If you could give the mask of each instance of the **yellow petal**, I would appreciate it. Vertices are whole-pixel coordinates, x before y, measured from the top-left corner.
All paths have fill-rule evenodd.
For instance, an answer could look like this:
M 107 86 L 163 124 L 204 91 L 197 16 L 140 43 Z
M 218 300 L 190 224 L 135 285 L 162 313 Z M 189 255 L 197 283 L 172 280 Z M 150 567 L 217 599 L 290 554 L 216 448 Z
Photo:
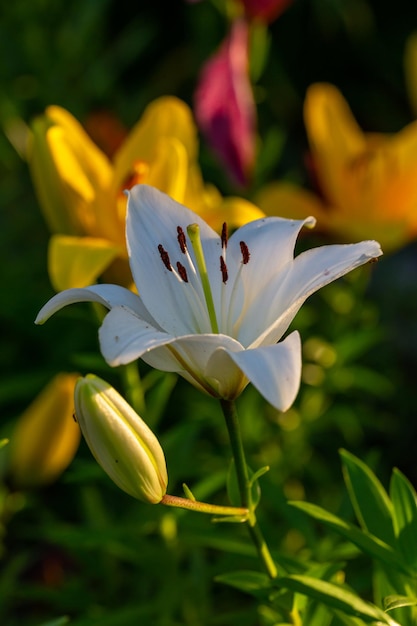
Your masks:
M 14 485 L 21 488 L 39 486 L 54 481 L 66 468 L 72 460 L 78 447 L 80 436 L 79 428 L 72 418 L 74 407 L 73 393 L 78 374 L 59 374 L 45 387 L 19 419 L 10 439 L 10 470 Z
M 107 157 L 94 143 L 81 125 L 69 112 L 62 108 L 57 106 L 49 106 L 46 110 L 46 116 L 54 125 L 61 128 L 65 134 L 68 141 L 81 164 L 86 174 L 91 180 L 94 187 L 108 187 L 112 176 L 112 167 Z
M 324 193 L 330 204 L 337 206 L 348 203 L 352 193 L 351 182 L 346 176 L 346 167 L 362 155 L 366 148 L 366 139 L 356 122 L 347 103 L 337 88 L 329 84 L 319 83 L 309 86 L 304 105 L 304 115 L 306 128 L 315 166 Z
M 328 215 L 326 208 L 320 201 L 316 195 L 291 183 L 282 182 L 284 183 L 271 183 L 262 188 L 255 197 L 255 202 L 265 214 L 269 216 L 276 215 L 282 217 L 294 219 L 304 219 L 309 216 L 314 216 L 317 220 L 317 228 L 327 223 Z
M 197 132 L 190 109 L 185 103 L 174 97 L 161 97 L 150 104 L 145 110 L 140 120 L 134 127 L 128 137 L 115 156 L 114 163 L 115 168 L 114 185 L 115 192 L 122 187 L 130 175 L 133 164 L 137 161 L 144 161 L 151 164 L 155 157 L 155 146 L 161 138 L 175 137 L 183 144 L 190 160 L 197 159 Z
M 124 254 L 123 250 L 109 241 L 85 237 L 72 237 L 56 235 L 50 238 L 48 254 L 48 269 L 51 282 L 56 291 L 61 291 L 65 289 L 76 287 L 84 287 L 95 283 L 97 279 L 109 266 L 115 258 Z
M 149 166 L 149 170 L 144 182 L 159 189 L 167 194 L 180 203 L 184 203 L 185 196 L 188 179 L 189 160 L 188 155 L 184 146 L 179 140 L 173 137 L 160 139 L 155 146 L 155 157 Z

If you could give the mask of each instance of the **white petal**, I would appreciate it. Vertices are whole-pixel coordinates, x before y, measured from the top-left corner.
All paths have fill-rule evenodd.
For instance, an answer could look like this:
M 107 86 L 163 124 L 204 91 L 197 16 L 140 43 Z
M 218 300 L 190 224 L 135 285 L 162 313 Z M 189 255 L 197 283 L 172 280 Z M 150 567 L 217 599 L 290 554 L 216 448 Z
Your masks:
M 383 254 L 379 245 L 376 241 L 366 241 L 355 244 L 324 246 L 309 250 L 301 254 L 279 274 L 270 283 L 259 297 L 259 301 L 263 303 L 266 315 L 261 324 L 259 318 L 259 302 L 252 305 L 251 309 L 246 312 L 245 324 L 238 336 L 239 341 L 244 345 L 252 348 L 277 342 L 285 332 L 298 311 L 307 298 L 320 288 L 339 278 L 354 269 Z
M 112 308 L 106 316 L 99 330 L 99 335 L 101 352 L 108 363 L 112 366 L 116 366 L 129 363 L 141 357 L 144 353 L 164 344 L 169 343 L 175 340 L 173 336 L 162 331 L 147 320 L 137 315 L 129 309 L 122 305 Z
M 211 328 L 200 282 L 195 277 L 187 255 L 181 251 L 177 238 L 177 228 L 181 227 L 186 236 L 188 225 L 195 223 L 199 225 L 202 239 L 212 242 L 211 248 L 219 249 L 220 256 L 220 238 L 200 217 L 155 188 L 145 185 L 137 185 L 128 193 L 127 236 L 127 243 L 132 273 L 139 292 L 147 308 L 161 327 L 171 334 L 179 336 L 185 334 L 211 332 Z M 185 283 L 175 275 L 178 261 L 186 268 L 189 282 Z M 164 264 L 158 249 L 160 244 L 167 253 L 173 271 L 169 271 Z M 188 249 L 190 256 L 194 261 L 193 252 L 189 244 Z
M 244 327 L 249 326 L 249 334 L 253 326 L 251 318 L 246 318 L 247 311 L 251 312 L 251 306 L 255 307 L 257 312 L 256 316 L 257 328 L 265 328 L 268 323 L 264 320 L 268 314 L 268 306 L 260 295 L 270 284 L 284 267 L 293 261 L 296 239 L 303 225 L 313 226 L 315 222 L 314 218 L 310 217 L 303 220 L 293 220 L 274 217 L 256 220 L 240 228 L 231 236 L 227 250 L 227 263 L 229 274 L 228 293 L 224 308 L 227 312 L 227 321 L 224 326 L 227 333 L 240 338 L 248 345 L 248 330 Z M 242 264 L 242 256 L 241 245 L 242 241 L 246 245 L 250 257 L 246 264 Z M 244 328 L 240 330 L 243 324 Z
M 220 347 L 225 347 L 229 351 L 242 350 L 242 346 L 230 337 L 215 334 L 197 335 L 189 335 L 178 338 L 157 329 L 138 317 L 129 310 L 123 307 L 114 307 L 106 317 L 99 332 L 101 350 L 107 362 L 113 366 L 128 363 L 141 357 L 148 364 L 163 371 L 171 371 L 180 374 L 195 386 L 211 395 L 219 396 L 219 384 L 216 378 L 212 380 L 206 373 L 206 367 L 213 353 Z M 234 386 L 241 382 L 242 376 L 234 363 L 229 361 L 227 371 L 223 372 L 227 380 L 220 383 L 230 385 L 230 380 L 238 379 Z
M 298 392 L 301 378 L 301 343 L 299 334 L 296 330 L 288 336 L 284 341 L 270 346 L 236 352 L 229 352 L 228 355 L 267 401 L 276 408 L 282 411 L 288 410 L 294 401 Z
M 85 288 L 79 288 L 69 289 L 59 293 L 52 297 L 41 309 L 35 321 L 36 324 L 42 324 L 50 318 L 55 313 L 64 307 L 71 304 L 81 302 L 97 302 L 110 309 L 114 306 L 121 305 L 127 306 L 140 315 L 151 321 L 152 319 L 138 296 L 121 286 L 101 284 Z

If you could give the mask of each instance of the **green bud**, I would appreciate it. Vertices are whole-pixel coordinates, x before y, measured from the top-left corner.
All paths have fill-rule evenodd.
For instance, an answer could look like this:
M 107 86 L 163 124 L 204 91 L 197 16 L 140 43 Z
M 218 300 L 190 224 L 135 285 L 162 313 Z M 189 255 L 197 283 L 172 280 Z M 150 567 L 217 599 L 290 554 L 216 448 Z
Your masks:
M 83 435 L 94 457 L 109 476 L 119 487 L 130 495 L 143 501 L 154 503 L 159 503 L 165 494 L 168 480 L 164 453 L 155 435 L 133 409 L 116 390 L 107 383 L 94 375 L 90 374 L 83 378 L 79 378 L 75 387 L 75 412 Z

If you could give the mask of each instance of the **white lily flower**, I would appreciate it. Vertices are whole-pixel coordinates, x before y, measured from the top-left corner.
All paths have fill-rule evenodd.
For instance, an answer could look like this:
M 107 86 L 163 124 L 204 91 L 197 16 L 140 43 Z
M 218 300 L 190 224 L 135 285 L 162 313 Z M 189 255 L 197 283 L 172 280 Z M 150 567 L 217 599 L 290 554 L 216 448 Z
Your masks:
M 139 295 L 116 285 L 97 285 L 82 289 L 71 289 L 57 294 L 40 311 L 35 323 L 42 323 L 67 304 L 82 301 L 100 302 L 109 309 L 99 332 L 102 355 L 113 367 L 140 358 L 158 370 L 177 372 L 199 389 L 217 398 L 233 401 L 250 381 L 275 408 L 285 411 L 292 405 L 299 388 L 301 373 L 301 346 L 299 334 L 295 331 L 280 341 L 304 301 L 315 291 L 357 267 L 383 254 L 376 241 L 367 241 L 355 244 L 323 246 L 306 251 L 294 258 L 296 238 L 303 225 L 312 227 L 316 220 L 311 217 L 301 221 L 272 217 L 257 220 L 239 228 L 228 240 L 225 228 L 220 237 L 198 216 L 157 189 L 144 185 L 137 185 L 128 194 L 127 241 L 131 269 Z

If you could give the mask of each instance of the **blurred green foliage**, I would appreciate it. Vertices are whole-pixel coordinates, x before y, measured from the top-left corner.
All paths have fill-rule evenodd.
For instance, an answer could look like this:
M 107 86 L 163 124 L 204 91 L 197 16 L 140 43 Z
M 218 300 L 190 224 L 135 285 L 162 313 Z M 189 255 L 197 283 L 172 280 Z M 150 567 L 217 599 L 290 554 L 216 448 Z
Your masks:
M 121 389 L 121 375 L 106 366 L 97 352 L 97 324 L 85 305 L 66 310 L 42 328 L 32 324 L 38 310 L 52 294 L 46 271 L 47 234 L 21 153 L 27 124 L 50 103 L 62 105 L 83 121 L 89 113 L 104 109 L 113 113 L 129 128 L 152 99 L 163 94 L 175 94 L 190 104 L 201 64 L 221 41 L 227 27 L 220 3 L 171 1 L 77 0 L 63 4 L 52 0 L 19 0 L 3 5 L 0 20 L 0 117 L 4 131 L 0 136 L 0 235 L 1 265 L 0 438 L 10 436 L 14 422 L 41 388 L 59 371 L 93 371 Z M 310 300 L 294 321 L 304 340 L 303 385 L 295 406 L 284 415 L 267 406 L 252 388 L 247 388 L 238 405 L 251 467 L 271 466 L 270 472 L 261 479 L 263 498 L 260 519 L 274 553 L 291 574 L 302 574 L 296 557 L 310 562 L 345 561 L 349 584 L 370 599 L 372 563 L 351 545 L 342 543 L 289 504 L 288 500 L 308 500 L 353 520 L 353 508 L 344 489 L 338 449 L 346 448 L 374 468 L 385 485 L 395 465 L 417 486 L 416 464 L 415 373 L 417 366 L 417 249 L 415 244 L 326 288 Z M 185 625 L 273 625 L 276 617 L 264 603 L 255 606 L 248 595 L 214 581 L 215 576 L 235 569 L 257 569 L 256 555 L 246 541 L 245 529 L 211 524 L 207 518 L 137 503 L 111 485 L 83 443 L 74 462 L 56 484 L 29 493 L 0 490 L 1 551 L 0 590 L 0 622 L 8 626 L 56 626 L 67 623 L 77 626 Z M 302 183 L 306 181 L 306 141 L 302 118 L 302 102 L 307 85 L 322 79 L 333 83 L 343 91 L 363 129 L 371 131 L 395 132 L 413 119 L 404 82 L 403 56 L 406 39 L 417 27 L 415 1 L 339 0 L 296 0 L 269 29 L 269 53 L 255 83 L 261 148 L 256 178 L 248 196 L 267 179 L 285 177 Z M 181 382 L 139 366 L 148 387 L 146 418 L 159 435 L 167 457 L 171 493 L 180 493 L 184 481 L 198 498 L 223 502 L 230 449 L 218 405 Z M 224 193 L 236 192 L 202 141 L 201 164 L 207 180 L 216 183 Z M 0 450 L 0 468 L 7 465 L 7 445 Z M 310 233 L 300 246 L 322 243 Z

